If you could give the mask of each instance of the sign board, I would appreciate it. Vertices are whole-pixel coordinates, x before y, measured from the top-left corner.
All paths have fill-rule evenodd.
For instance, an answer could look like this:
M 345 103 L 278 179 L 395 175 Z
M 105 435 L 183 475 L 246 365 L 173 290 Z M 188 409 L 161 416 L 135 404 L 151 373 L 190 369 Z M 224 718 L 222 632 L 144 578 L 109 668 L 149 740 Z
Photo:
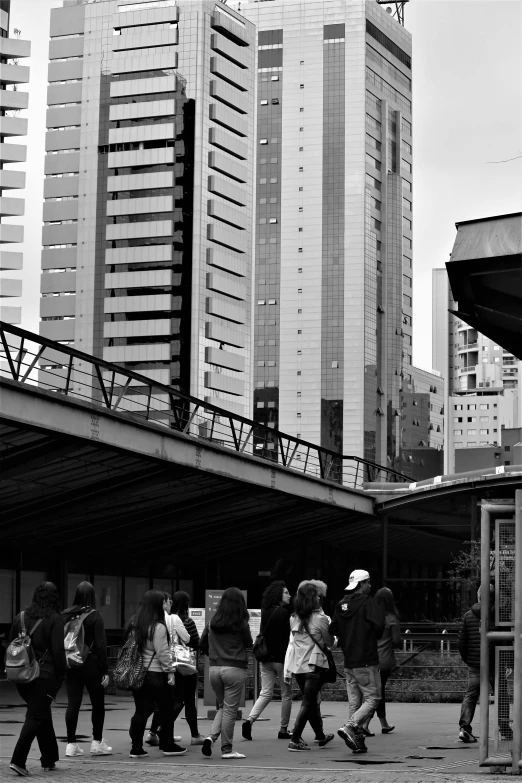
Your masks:
M 224 590 L 205 590 L 205 616 L 204 625 L 208 624 L 216 612 L 219 603 Z M 209 658 L 205 655 L 204 674 L 204 706 L 216 706 L 216 700 L 215 695 L 211 687 L 209 679 Z M 240 702 L 240 706 L 245 706 L 245 691 L 243 688 L 243 693 Z M 241 591 L 246 601 L 247 601 L 247 591 Z
M 189 608 L 189 617 L 194 621 L 198 633 L 201 638 L 205 625 L 205 608 Z

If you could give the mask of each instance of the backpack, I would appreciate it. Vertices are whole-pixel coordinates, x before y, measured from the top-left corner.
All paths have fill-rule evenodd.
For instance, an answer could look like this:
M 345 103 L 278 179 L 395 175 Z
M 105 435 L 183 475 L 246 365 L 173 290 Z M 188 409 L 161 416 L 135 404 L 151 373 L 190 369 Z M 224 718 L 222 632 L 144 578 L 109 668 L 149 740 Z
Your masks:
M 90 651 L 92 645 L 88 647 L 85 644 L 83 623 L 85 619 L 94 610 L 90 609 L 72 618 L 64 624 L 64 644 L 67 668 L 77 668 L 83 665 Z
M 7 679 L 15 683 L 26 684 L 38 678 L 40 674 L 40 664 L 48 651 L 47 649 L 40 661 L 36 659 L 32 645 L 31 636 L 42 621 L 42 617 L 37 621 L 29 633 L 26 632 L 24 617 L 25 612 L 22 611 L 20 615 L 21 630 L 17 637 L 11 641 L 6 651 L 5 666 Z
M 119 652 L 113 675 L 115 685 L 119 688 L 125 690 L 136 690 L 142 687 L 147 672 L 154 657 L 154 653 L 147 669 L 144 668 L 143 655 L 133 633 L 131 633 Z

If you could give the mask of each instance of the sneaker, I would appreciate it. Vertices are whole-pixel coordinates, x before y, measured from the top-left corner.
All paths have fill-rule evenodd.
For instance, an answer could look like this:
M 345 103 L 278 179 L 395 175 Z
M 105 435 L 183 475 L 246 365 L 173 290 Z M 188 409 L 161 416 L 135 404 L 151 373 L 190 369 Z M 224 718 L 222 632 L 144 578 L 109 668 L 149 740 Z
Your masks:
M 159 738 L 157 734 L 153 732 L 149 732 L 146 739 L 145 740 L 145 744 L 147 744 L 150 746 L 158 746 L 159 744 Z
M 10 763 L 10 769 L 14 771 L 20 776 L 30 776 L 30 772 L 25 768 L 13 763 Z
M 163 755 L 166 756 L 177 756 L 185 754 L 187 752 L 187 748 L 183 748 L 176 744 L 175 744 L 168 750 L 163 750 Z
M 191 745 L 203 745 L 204 740 L 204 736 L 199 735 L 195 737 L 191 737 Z
M 112 747 L 108 746 L 105 740 L 104 741 L 103 737 L 101 741 L 97 741 L 93 740 L 91 744 L 90 753 L 94 755 L 108 755 L 112 754 Z
M 202 754 L 207 757 L 210 757 L 212 754 L 212 748 L 213 742 L 212 737 L 208 736 L 209 737 L 204 738 L 202 745 Z
M 174 742 L 177 743 L 182 741 L 182 736 L 176 735 L 173 738 Z
M 324 747 L 334 738 L 334 734 L 326 734 L 324 738 L 318 742 L 319 747 Z
M 279 731 L 278 735 L 278 739 L 289 740 L 291 740 L 292 736 L 292 735 L 287 729 L 283 729 Z
M 364 735 L 360 732 L 356 732 L 356 749 L 352 752 L 357 753 L 367 753 L 367 747 L 365 743 Z
M 472 733 L 471 729 L 461 728 L 459 734 L 459 740 L 465 743 L 476 743 L 477 739 Z
M 357 735 L 355 730 L 353 726 L 342 726 L 337 732 L 338 736 L 340 736 L 345 742 L 348 747 L 353 751 L 357 751 Z
M 43 771 L 48 772 L 56 771 L 57 767 L 55 763 L 49 766 L 44 766 L 42 767 Z
M 83 755 L 84 751 L 81 749 L 77 743 L 68 743 L 66 747 L 65 756 L 67 757 L 71 757 Z
M 231 751 L 230 752 L 224 753 L 222 754 L 221 758 L 224 759 L 241 759 L 245 758 L 245 755 L 237 752 Z
M 290 741 L 288 745 L 288 750 L 294 752 L 310 751 L 310 748 L 302 739 L 297 742 Z
M 146 757 L 150 754 L 142 748 L 132 748 L 130 754 L 130 758 L 141 758 Z
M 243 722 L 242 727 L 242 735 L 244 739 L 248 740 L 252 740 L 252 723 L 248 720 L 247 720 Z

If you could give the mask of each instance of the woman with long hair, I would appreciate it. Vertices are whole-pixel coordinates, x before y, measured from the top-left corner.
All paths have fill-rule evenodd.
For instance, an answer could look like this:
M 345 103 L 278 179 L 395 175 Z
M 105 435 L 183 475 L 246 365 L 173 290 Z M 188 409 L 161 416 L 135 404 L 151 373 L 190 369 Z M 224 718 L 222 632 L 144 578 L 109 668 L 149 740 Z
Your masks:
M 321 648 L 331 647 L 335 639 L 329 632 L 330 619 L 324 614 L 321 603 L 327 586 L 322 583 L 307 581 L 300 584 L 294 601 L 294 613 L 290 619 L 290 641 L 286 654 L 284 666 L 284 675 L 287 682 L 291 682 L 291 674 L 295 676 L 299 688 L 303 696 L 301 707 L 297 716 L 288 749 L 297 752 L 310 750 L 309 745 L 302 740 L 302 733 L 308 721 L 321 748 L 333 739 L 334 735 L 324 733 L 318 698 L 328 670 L 328 661 Z
M 285 682 L 283 674 L 284 662 L 290 634 L 290 615 L 288 608 L 291 597 L 284 581 L 278 580 L 270 584 L 265 590 L 262 597 L 260 632 L 264 635 L 270 659 L 266 661 L 260 662 L 261 680 L 261 692 L 248 717 L 242 725 L 242 736 L 248 740 L 252 740 L 252 725 L 260 716 L 272 699 L 276 680 L 279 679 L 281 690 L 281 715 L 280 728 L 278 734 L 278 739 L 290 739 L 291 735 L 288 731 L 292 702 L 292 696 L 291 685 Z
M 141 758 L 148 755 L 143 746 L 143 737 L 147 721 L 153 711 L 156 703 L 160 713 L 159 746 L 165 756 L 183 755 L 187 751 L 175 743 L 173 737 L 173 704 L 171 687 L 174 683 L 174 667 L 169 645 L 169 637 L 165 622 L 164 593 L 154 590 L 149 590 L 143 595 L 136 612 L 126 629 L 126 638 L 132 633 L 142 653 L 145 677 L 142 687 L 132 692 L 135 704 L 135 712 L 131 720 L 129 733 L 132 741 L 130 758 Z
M 173 609 L 173 600 L 169 592 L 163 592 L 164 601 L 163 605 L 165 616 L 165 624 L 167 629 L 170 645 L 176 642 L 176 635 L 185 643 L 189 642 L 190 636 L 185 628 L 181 619 Z M 156 704 L 155 706 L 150 730 L 144 743 L 153 746 L 160 746 L 159 734 L 160 724 L 160 712 Z M 174 709 L 174 692 L 170 688 L 169 693 L 172 700 Z M 174 736 L 174 742 L 180 742 L 183 738 L 180 736 Z
M 185 717 L 191 733 L 191 745 L 202 745 L 204 740 L 199 732 L 197 719 L 196 696 L 198 677 L 197 673 L 186 676 L 176 673 L 174 689 L 174 722 L 185 707 Z M 188 646 L 194 650 L 198 650 L 200 638 L 194 621 L 189 616 L 190 595 L 183 591 L 178 591 L 173 595 L 172 608 L 172 613 L 180 619 L 189 638 L 183 638 L 183 642 L 188 642 Z
M 248 662 L 247 648 L 252 647 L 253 643 L 248 623 L 249 615 L 242 592 L 237 587 L 230 587 L 223 592 L 216 613 L 204 630 L 200 644 L 200 649 L 209 656 L 209 667 L 210 682 L 216 696 L 218 708 L 209 736 L 204 739 L 202 747 L 203 756 L 212 756 L 212 746 L 221 734 L 222 758 L 227 759 L 245 758 L 244 754 L 233 751 L 233 737 L 236 718 L 241 697 L 246 678 Z
M 105 689 L 109 683 L 105 627 L 102 615 L 96 608 L 95 588 L 89 581 L 83 581 L 77 586 L 72 606 L 62 613 L 64 624 L 75 618 L 86 615 L 83 621 L 84 643 L 89 651 L 83 665 L 68 669 L 66 681 L 68 704 L 65 717 L 67 733 L 67 745 L 65 755 L 71 757 L 84 754 L 77 742 L 76 732 L 80 708 L 82 703 L 84 688 L 88 691 L 91 703 L 91 716 L 93 731 L 93 740 L 91 744 L 90 753 L 94 755 L 108 755 L 112 753 L 112 748 L 108 746 L 103 737 L 105 710 L 104 700 Z
M 395 727 L 389 725 L 386 715 L 385 690 L 386 684 L 390 675 L 397 665 L 394 649 L 401 647 L 402 641 L 400 629 L 400 619 L 392 591 L 388 587 L 383 587 L 376 592 L 374 598 L 375 603 L 383 609 L 385 614 L 385 629 L 382 636 L 377 642 L 378 648 L 380 677 L 381 681 L 381 699 L 375 712 L 380 720 L 382 733 L 387 734 L 393 731 Z M 363 733 L 367 736 L 373 736 L 369 729 L 369 724 L 373 715 L 370 716 L 362 727 Z
M 9 643 L 22 633 L 22 624 L 31 636 L 31 644 L 36 659 L 40 665 L 40 672 L 37 678 L 27 684 L 17 684 L 17 690 L 28 706 L 23 727 L 13 752 L 10 768 L 22 777 L 30 774 L 26 767 L 26 762 L 33 741 L 36 737 L 40 750 L 42 768 L 46 771 L 54 770 L 59 759 L 59 753 L 52 719 L 51 706 L 66 674 L 66 663 L 64 645 L 64 625 L 60 610 L 60 600 L 58 590 L 52 582 L 42 582 L 35 590 L 31 604 L 21 614 L 17 615 L 10 629 Z

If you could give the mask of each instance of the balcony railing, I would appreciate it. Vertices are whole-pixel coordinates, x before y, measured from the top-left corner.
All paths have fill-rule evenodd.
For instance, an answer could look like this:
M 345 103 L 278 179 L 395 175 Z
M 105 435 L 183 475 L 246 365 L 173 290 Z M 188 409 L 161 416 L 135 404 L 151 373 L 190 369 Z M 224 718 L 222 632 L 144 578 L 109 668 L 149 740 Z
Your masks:
M 354 456 L 343 455 L 235 414 L 181 392 L 175 388 L 54 341 L 0 321 L 0 337 L 4 354 L 0 367 L 0 378 L 5 378 L 78 401 L 96 405 L 140 422 L 144 421 L 174 430 L 183 434 L 271 462 L 305 475 L 352 488 L 361 488 L 364 481 L 412 482 L 411 477 L 368 460 Z

